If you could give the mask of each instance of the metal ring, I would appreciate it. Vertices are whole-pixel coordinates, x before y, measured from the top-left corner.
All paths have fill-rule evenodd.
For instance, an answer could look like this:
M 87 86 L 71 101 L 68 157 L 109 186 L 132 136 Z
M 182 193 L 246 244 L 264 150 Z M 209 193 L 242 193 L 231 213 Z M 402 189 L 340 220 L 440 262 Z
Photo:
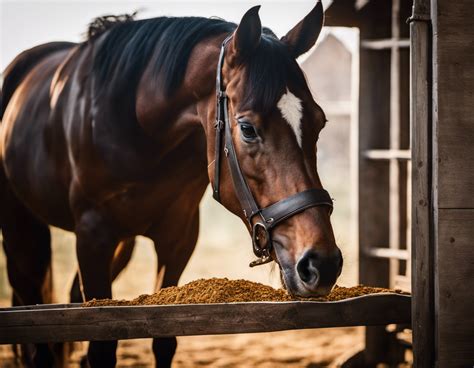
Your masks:
M 271 248 L 271 237 L 269 232 L 267 228 L 263 223 L 259 222 L 258 222 L 253 225 L 252 236 L 252 241 L 254 254 L 258 257 L 267 256 L 269 256 Z M 258 235 L 259 227 L 263 230 L 265 235 L 266 241 L 263 248 L 259 242 Z

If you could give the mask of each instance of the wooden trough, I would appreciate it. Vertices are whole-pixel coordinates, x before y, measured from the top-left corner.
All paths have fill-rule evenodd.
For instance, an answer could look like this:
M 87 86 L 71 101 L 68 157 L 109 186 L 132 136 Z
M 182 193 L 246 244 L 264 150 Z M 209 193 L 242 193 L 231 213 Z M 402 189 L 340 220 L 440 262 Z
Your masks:
M 334 302 L 259 302 L 211 304 L 132 306 L 83 307 L 79 304 L 55 304 L 6 308 L 0 309 L 0 344 L 107 340 L 175 336 L 245 333 L 328 327 L 385 325 L 393 323 L 402 324 L 411 324 L 411 296 L 405 295 L 383 293 L 362 296 Z

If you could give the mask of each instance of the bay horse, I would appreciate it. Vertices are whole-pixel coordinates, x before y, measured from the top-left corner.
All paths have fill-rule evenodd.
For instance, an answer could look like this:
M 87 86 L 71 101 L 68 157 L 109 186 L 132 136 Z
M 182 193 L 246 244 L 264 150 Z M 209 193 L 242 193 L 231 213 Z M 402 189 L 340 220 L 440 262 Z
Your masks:
M 319 0 L 313 10 L 281 39 L 261 25 L 257 6 L 247 11 L 238 25 L 218 19 L 193 17 L 174 18 L 166 17 L 142 20 L 101 18 L 103 27 L 91 27 L 88 39 L 80 44 L 52 43 L 39 46 L 20 54 L 5 71 L 2 93 L 2 117 L 0 141 L 0 221 L 9 277 L 16 304 L 50 303 L 51 250 L 49 224 L 74 232 L 83 300 L 112 297 L 111 286 L 117 263 L 117 250 L 138 235 L 146 236 L 154 242 L 158 257 L 157 274 L 163 273 L 162 287 L 175 286 L 195 247 L 199 226 L 199 204 L 209 181 L 219 202 L 244 221 L 253 237 L 253 245 L 259 264 L 273 260 L 279 265 L 284 287 L 293 295 L 310 296 L 328 294 L 342 269 L 342 255 L 336 244 L 330 221 L 332 201 L 323 188 L 316 169 L 316 142 L 326 120 L 321 108 L 314 100 L 296 58 L 314 46 L 323 25 L 323 9 Z M 90 342 L 87 359 L 91 367 L 115 366 L 117 341 Z M 176 338 L 154 338 L 153 350 L 158 366 L 170 366 L 177 345 Z M 49 346 L 38 344 L 28 363 L 33 366 L 54 365 L 54 356 Z

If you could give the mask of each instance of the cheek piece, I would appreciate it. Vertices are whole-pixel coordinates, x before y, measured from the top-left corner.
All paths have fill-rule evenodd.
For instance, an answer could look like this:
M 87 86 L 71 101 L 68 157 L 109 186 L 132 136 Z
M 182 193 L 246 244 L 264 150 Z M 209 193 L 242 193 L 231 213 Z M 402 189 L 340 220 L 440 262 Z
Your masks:
M 213 198 L 220 203 L 220 175 L 222 151 L 226 157 L 234 189 L 246 219 L 252 231 L 252 238 L 253 250 L 258 259 L 250 263 L 250 267 L 267 263 L 272 261 L 271 253 L 272 247 L 271 231 L 276 225 L 294 215 L 314 206 L 329 206 L 332 213 L 333 202 L 328 192 L 323 189 L 309 189 L 292 195 L 264 208 L 260 208 L 255 200 L 239 165 L 231 132 L 231 124 L 228 114 L 228 100 L 222 80 L 222 70 L 227 43 L 232 39 L 232 34 L 222 42 L 217 69 L 216 86 L 217 100 L 215 130 L 215 164 L 213 194 Z

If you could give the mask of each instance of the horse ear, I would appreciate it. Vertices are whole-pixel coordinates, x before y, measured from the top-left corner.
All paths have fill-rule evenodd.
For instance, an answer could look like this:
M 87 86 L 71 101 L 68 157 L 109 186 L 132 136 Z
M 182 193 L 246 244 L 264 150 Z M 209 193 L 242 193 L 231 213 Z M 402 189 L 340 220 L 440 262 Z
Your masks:
M 321 0 L 318 0 L 316 5 L 308 15 L 302 20 L 280 40 L 288 45 L 294 57 L 296 58 L 310 50 L 311 48 L 316 42 L 321 31 L 324 21 L 324 13 Z
M 234 33 L 230 55 L 232 61 L 236 62 L 241 61 L 253 51 L 258 45 L 261 39 L 262 29 L 261 22 L 258 13 L 260 6 L 254 6 L 247 11 L 242 18 L 240 23 Z

